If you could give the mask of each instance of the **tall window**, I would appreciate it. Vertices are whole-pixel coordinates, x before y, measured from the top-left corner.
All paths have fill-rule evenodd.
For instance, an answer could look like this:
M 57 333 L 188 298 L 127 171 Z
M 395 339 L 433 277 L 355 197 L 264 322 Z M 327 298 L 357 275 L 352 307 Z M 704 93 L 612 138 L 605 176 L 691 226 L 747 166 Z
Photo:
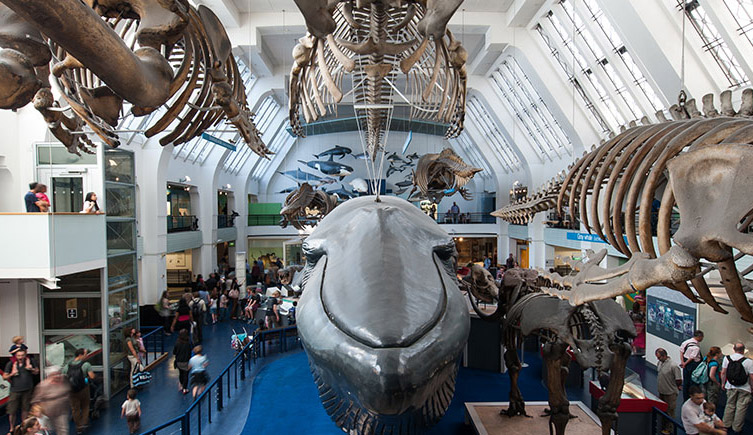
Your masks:
M 513 172 L 521 167 L 521 163 L 514 151 L 500 130 L 497 124 L 488 113 L 482 103 L 475 96 L 471 96 L 468 100 L 467 105 L 467 112 L 469 120 L 477 126 L 479 131 L 487 141 L 490 147 L 495 150 L 500 157 L 503 163 L 503 170 L 507 173 Z
M 684 12 L 686 16 L 703 41 L 703 48 L 711 54 L 727 78 L 731 87 L 737 87 L 750 82 L 739 62 L 735 57 L 724 39 L 716 27 L 711 21 L 703 8 L 697 0 L 674 0 Z M 747 8 L 743 8 L 746 12 L 750 12 L 751 7 L 749 5 Z M 728 6 L 731 1 L 724 1 Z
M 723 0 L 738 26 L 737 30 L 741 35 L 745 36 L 750 43 L 753 44 L 753 18 L 753 3 L 749 0 Z
M 617 131 L 620 126 L 665 108 L 664 103 L 628 50 L 614 27 L 600 8 L 595 0 L 560 0 L 538 25 L 536 29 L 553 55 L 591 116 L 592 120 L 605 136 Z

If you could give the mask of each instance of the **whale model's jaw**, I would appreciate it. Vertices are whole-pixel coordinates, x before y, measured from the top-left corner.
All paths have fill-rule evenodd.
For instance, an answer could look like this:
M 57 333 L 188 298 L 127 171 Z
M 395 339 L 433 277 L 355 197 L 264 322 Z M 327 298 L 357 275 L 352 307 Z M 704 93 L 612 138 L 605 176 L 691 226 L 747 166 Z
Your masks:
M 325 409 L 338 426 L 348 433 L 418 433 L 435 424 L 444 414 L 452 398 L 460 357 L 466 342 L 470 327 L 467 305 L 452 274 L 455 253 L 451 238 L 433 221 L 408 202 L 397 198 L 383 198 L 377 203 L 373 197 L 361 197 L 347 202 L 333 211 L 303 244 L 307 254 L 306 281 L 297 316 L 298 329 Z

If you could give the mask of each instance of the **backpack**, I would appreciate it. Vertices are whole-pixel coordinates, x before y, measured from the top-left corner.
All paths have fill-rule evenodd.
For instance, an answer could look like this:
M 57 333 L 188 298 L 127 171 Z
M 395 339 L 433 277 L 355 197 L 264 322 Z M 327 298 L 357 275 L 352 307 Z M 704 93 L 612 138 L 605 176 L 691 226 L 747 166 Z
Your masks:
M 693 383 L 697 384 L 702 385 L 706 384 L 709 380 L 709 371 L 708 362 L 704 359 L 693 371 L 691 374 L 691 379 Z
M 82 368 L 83 363 L 73 364 L 75 363 L 70 363 L 68 367 L 67 374 L 67 378 L 73 392 L 78 392 L 84 389 L 87 385 L 87 384 L 84 372 Z
M 201 309 L 200 302 L 201 304 L 201 298 L 197 298 L 192 300 L 193 304 L 192 302 L 191 310 L 194 320 L 198 322 L 198 319 L 201 319 L 202 310 Z
M 749 375 L 747 371 L 743 365 L 745 358 L 741 358 L 737 360 L 732 360 L 730 356 L 727 356 L 728 361 L 727 374 L 727 379 L 730 384 L 734 386 L 742 386 L 746 384 L 749 379 Z

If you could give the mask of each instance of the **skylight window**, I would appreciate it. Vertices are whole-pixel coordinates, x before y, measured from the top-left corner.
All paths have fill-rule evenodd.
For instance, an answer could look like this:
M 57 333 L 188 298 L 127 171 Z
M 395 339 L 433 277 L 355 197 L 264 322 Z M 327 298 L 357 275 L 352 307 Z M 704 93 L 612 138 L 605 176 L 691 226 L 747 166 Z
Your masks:
M 456 138 L 450 140 L 450 143 L 453 144 L 453 148 L 459 148 L 468 159 L 468 163 L 472 165 L 484 169 L 477 175 L 483 178 L 491 178 L 493 174 L 488 164 L 479 152 L 478 147 L 476 147 L 466 130 Z
M 737 30 L 740 34 L 745 36 L 748 41 L 753 45 L 753 3 L 749 0 L 723 0 L 738 26 Z
M 703 41 L 703 48 L 711 54 L 725 75 L 729 82 L 731 87 L 737 87 L 750 82 L 749 79 L 743 70 L 739 62 L 735 57 L 724 39 L 703 8 L 697 0 L 678 0 L 677 4 L 679 8 L 683 9 L 688 19 Z
M 503 61 L 499 67 L 493 71 L 490 77 L 492 83 L 511 113 L 514 113 L 537 149 L 541 161 L 545 157 L 552 161 L 555 157 L 561 157 L 563 153 L 571 153 L 572 145 L 569 139 L 520 65 L 512 56 Z
M 479 101 L 477 97 L 473 96 L 469 98 L 467 105 L 469 120 L 477 126 L 479 131 L 501 158 L 503 162 L 503 168 L 506 173 L 513 172 L 521 167 L 521 163 L 517 156 L 510 145 L 507 141 L 496 123 L 487 112 L 483 104 Z

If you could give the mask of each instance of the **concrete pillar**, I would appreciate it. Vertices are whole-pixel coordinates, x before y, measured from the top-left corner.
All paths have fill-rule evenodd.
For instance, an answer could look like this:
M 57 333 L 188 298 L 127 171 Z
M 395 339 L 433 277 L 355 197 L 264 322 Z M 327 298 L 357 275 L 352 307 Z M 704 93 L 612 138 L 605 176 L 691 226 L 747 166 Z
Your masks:
M 497 241 L 497 258 L 496 260 L 499 265 L 504 265 L 506 260 L 511 252 L 510 247 L 510 240 L 509 236 L 508 229 L 509 224 L 501 219 L 497 218 L 498 226 L 499 227 Z
M 544 241 L 544 223 L 545 213 L 537 213 L 528 225 L 529 243 L 529 268 L 544 268 L 546 265 L 546 249 Z

